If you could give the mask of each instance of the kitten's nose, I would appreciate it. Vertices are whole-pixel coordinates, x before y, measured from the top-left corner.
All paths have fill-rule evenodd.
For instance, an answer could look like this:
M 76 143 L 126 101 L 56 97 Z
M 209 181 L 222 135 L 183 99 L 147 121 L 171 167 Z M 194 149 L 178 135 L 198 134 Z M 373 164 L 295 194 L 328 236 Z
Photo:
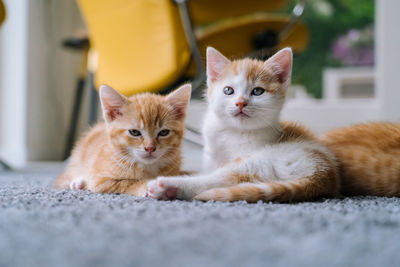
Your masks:
M 156 147 L 150 146 L 148 147 L 144 147 L 145 151 L 149 153 L 151 153 L 155 151 L 156 149 Z
M 241 101 L 242 102 L 238 102 L 237 101 L 236 106 L 239 107 L 240 111 L 241 110 L 245 107 L 247 106 L 247 102 Z

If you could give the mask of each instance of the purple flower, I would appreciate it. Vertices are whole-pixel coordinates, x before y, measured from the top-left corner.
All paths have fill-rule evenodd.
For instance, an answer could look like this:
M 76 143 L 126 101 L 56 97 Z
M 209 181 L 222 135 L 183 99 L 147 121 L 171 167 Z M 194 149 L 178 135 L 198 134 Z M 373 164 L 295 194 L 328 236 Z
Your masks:
M 349 30 L 346 34 L 338 37 L 334 43 L 332 47 L 332 57 L 336 59 L 344 65 L 351 66 L 372 66 L 374 63 L 374 49 L 373 30 L 372 26 L 368 26 L 361 30 L 353 29 Z

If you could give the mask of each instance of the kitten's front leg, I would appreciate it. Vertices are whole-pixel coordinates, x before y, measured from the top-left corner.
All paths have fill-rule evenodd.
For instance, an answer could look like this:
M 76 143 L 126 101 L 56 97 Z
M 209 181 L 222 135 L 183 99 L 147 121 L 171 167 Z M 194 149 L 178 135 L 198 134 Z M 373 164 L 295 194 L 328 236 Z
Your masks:
M 155 180 L 150 181 L 147 185 L 147 195 L 152 198 L 162 200 L 169 200 L 173 199 L 190 200 L 200 193 L 207 190 L 212 188 L 228 186 L 236 183 L 236 181 L 230 177 L 228 170 L 224 169 L 220 169 L 218 170 L 206 175 L 188 176 L 164 177 L 159 177 Z
M 136 196 L 144 197 L 146 194 L 146 180 L 123 179 L 119 179 L 103 177 L 95 177 L 88 185 L 88 189 L 93 192 L 104 193 L 115 193 L 128 194 Z

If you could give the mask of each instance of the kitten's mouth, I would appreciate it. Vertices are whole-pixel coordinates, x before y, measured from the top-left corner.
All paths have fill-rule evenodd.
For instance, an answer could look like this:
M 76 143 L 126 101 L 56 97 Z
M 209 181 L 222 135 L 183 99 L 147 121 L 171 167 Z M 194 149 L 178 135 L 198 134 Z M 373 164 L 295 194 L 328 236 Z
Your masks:
M 152 154 L 149 154 L 144 156 L 141 158 L 148 160 L 156 159 L 156 156 Z
M 244 118 L 246 118 L 251 117 L 249 115 L 242 111 L 237 112 L 234 116 L 235 117 Z
M 158 157 L 152 154 L 146 154 L 148 155 L 141 156 L 141 158 L 142 162 L 146 164 L 150 164 L 154 162 L 158 159 Z

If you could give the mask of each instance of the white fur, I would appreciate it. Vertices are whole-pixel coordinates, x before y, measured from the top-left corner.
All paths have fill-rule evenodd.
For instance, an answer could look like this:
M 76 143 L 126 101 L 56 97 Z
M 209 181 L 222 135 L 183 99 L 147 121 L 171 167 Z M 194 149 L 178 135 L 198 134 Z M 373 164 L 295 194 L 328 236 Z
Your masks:
M 265 181 L 289 181 L 313 175 L 317 170 L 323 170 L 327 167 L 324 162 L 317 161 L 310 151 L 315 150 L 325 153 L 325 149 L 317 144 L 312 142 L 290 142 L 286 143 L 282 143 L 266 145 L 259 144 L 259 148 L 254 150 L 252 154 L 246 157 L 242 157 L 242 161 L 236 164 L 230 162 L 223 167 L 218 168 L 209 173 L 190 177 L 185 176 L 169 178 L 170 177 L 159 177 L 154 183 L 147 185 L 158 193 L 150 196 L 159 199 L 165 199 L 165 190 L 169 188 L 179 188 L 176 198 L 189 200 L 201 193 L 210 189 L 234 185 L 229 177 L 231 173 L 253 174 L 256 175 Z M 159 187 L 159 182 L 164 183 L 164 188 Z
M 278 122 L 280 112 L 284 102 L 284 97 L 281 93 L 273 94 L 265 93 L 259 96 L 254 96 L 250 95 L 251 91 L 256 85 L 254 84 L 249 84 L 245 76 L 244 70 L 239 70 L 239 74 L 229 78 L 230 79 L 220 79 L 214 83 L 212 92 L 208 99 L 208 104 L 209 104 L 204 127 L 208 126 L 207 124 L 213 125 L 218 124 L 223 129 L 237 128 L 237 130 L 252 130 L 276 126 Z M 235 103 L 244 100 L 249 104 L 242 110 L 251 117 L 250 118 L 240 119 L 234 116 L 239 110 Z M 227 86 L 234 88 L 235 92 L 233 95 L 225 95 L 223 92 L 223 88 Z M 209 121 L 210 118 L 214 121 Z
M 325 168 L 324 162 L 317 162 L 311 151 L 316 150 L 325 153 L 325 149 L 314 142 L 295 142 L 279 143 L 278 140 L 281 135 L 282 131 L 279 121 L 280 112 L 284 102 L 284 92 L 279 92 L 272 94 L 266 92 L 258 97 L 251 94 L 252 89 L 260 85 L 247 81 L 245 69 L 239 70 L 237 75 L 229 75 L 224 79 L 208 78 L 209 94 L 208 103 L 209 103 L 203 126 L 204 148 L 204 174 L 190 177 L 159 177 L 156 181 L 149 183 L 150 196 L 159 199 L 168 199 L 165 193 L 168 188 L 177 188 L 177 198 L 184 199 L 191 199 L 203 192 L 202 197 L 209 198 L 213 192 L 205 192 L 210 189 L 225 187 L 233 185 L 229 175 L 233 173 L 240 174 L 252 174 L 256 175 L 265 181 L 288 181 L 313 175 L 316 171 Z M 283 73 L 290 76 L 285 76 L 282 85 L 284 91 L 290 83 L 291 65 L 291 50 L 284 49 L 265 63 L 265 66 L 273 66 L 274 72 Z M 243 110 L 249 117 L 242 117 L 234 116 L 241 110 L 236 106 L 236 102 L 245 100 L 248 104 Z M 212 50 L 213 61 L 218 63 L 218 70 L 223 69 L 222 63 L 227 61 L 223 58 L 218 59 L 218 54 Z M 223 88 L 227 86 L 232 87 L 236 92 L 231 95 L 224 95 Z M 259 185 L 268 193 L 271 189 L 266 185 Z M 241 158 L 239 163 L 233 163 L 236 158 Z M 228 189 L 219 193 L 228 194 Z M 217 71 L 212 72 L 217 75 Z
M 203 127 L 204 147 L 203 170 L 208 172 L 246 154 L 253 154 L 255 149 L 262 145 L 274 142 L 279 136 L 281 130 L 279 122 L 279 117 L 284 101 L 284 95 L 280 93 L 274 94 L 265 93 L 259 96 L 251 96 L 251 90 L 257 85 L 249 83 L 246 79 L 245 69 L 238 70 L 238 75 L 224 79 L 220 79 L 210 85 L 211 93 L 208 98 L 208 109 L 206 113 Z M 250 118 L 240 118 L 233 116 L 240 110 L 235 104 L 240 100 L 245 100 L 248 104 L 243 110 Z M 234 88 L 235 92 L 233 95 L 224 95 L 223 88 L 227 86 Z

